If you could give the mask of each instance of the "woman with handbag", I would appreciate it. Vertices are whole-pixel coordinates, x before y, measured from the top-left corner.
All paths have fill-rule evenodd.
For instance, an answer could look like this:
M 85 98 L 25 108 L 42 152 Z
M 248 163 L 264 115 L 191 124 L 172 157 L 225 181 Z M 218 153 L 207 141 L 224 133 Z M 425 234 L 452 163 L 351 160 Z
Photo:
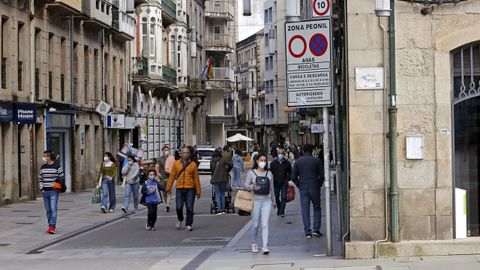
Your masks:
M 253 239 L 251 247 L 253 253 L 258 253 L 257 239 L 259 223 L 261 222 L 262 230 L 262 234 L 263 254 L 266 255 L 270 254 L 268 247 L 269 225 L 269 219 L 272 206 L 276 208 L 275 200 L 273 195 L 274 191 L 273 177 L 271 172 L 268 169 L 268 159 L 266 154 L 262 153 L 255 156 L 254 165 L 252 170 L 247 173 L 245 184 L 245 188 L 254 192 L 254 200 L 252 214 L 252 233 Z
M 102 189 L 101 210 L 104 213 L 110 212 L 114 212 L 116 204 L 115 185 L 115 179 L 117 175 L 117 162 L 114 156 L 109 152 L 105 152 L 104 156 L 104 160 L 101 165 L 98 177 L 99 181 L 97 187 L 101 186 Z M 109 200 L 109 204 L 107 209 L 107 199 Z

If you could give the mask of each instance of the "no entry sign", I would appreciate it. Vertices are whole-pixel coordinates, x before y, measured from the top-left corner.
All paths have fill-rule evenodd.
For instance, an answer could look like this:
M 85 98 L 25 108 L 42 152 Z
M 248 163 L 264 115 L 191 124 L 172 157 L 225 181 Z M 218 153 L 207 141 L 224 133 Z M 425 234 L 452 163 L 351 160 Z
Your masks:
M 332 105 L 332 71 L 331 24 L 330 19 L 320 19 L 318 20 L 286 23 L 286 74 L 287 80 L 286 84 L 288 95 L 288 107 L 324 107 Z

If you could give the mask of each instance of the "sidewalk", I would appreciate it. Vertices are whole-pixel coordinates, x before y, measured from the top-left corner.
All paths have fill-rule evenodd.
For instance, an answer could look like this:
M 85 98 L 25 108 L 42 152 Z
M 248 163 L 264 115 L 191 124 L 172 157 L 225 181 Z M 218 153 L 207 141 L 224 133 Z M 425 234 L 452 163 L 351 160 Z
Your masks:
M 91 204 L 91 192 L 86 192 L 66 193 L 60 195 L 58 206 L 57 231 L 56 235 L 50 235 L 45 232 L 48 228 L 43 198 L 41 197 L 34 201 L 30 201 L 23 203 L 19 203 L 0 207 L 0 228 L 2 228 L 0 235 L 0 255 L 24 253 L 37 249 L 47 244 L 66 238 L 71 237 L 79 233 L 90 229 L 99 225 L 111 222 L 125 216 L 121 209 L 123 204 L 124 192 L 120 186 L 116 186 L 117 205 L 114 213 L 103 214 L 100 210 L 100 204 Z

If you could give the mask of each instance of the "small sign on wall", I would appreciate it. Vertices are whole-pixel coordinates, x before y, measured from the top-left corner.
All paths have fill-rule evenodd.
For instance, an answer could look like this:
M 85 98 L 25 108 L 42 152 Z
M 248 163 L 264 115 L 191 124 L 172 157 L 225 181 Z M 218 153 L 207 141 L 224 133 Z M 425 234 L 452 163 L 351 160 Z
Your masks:
M 380 89 L 380 90 L 384 89 L 384 67 L 356 67 L 355 70 L 356 90 L 373 90 Z
M 424 159 L 424 136 L 422 135 L 407 135 L 406 138 L 406 159 L 413 160 L 419 160 Z

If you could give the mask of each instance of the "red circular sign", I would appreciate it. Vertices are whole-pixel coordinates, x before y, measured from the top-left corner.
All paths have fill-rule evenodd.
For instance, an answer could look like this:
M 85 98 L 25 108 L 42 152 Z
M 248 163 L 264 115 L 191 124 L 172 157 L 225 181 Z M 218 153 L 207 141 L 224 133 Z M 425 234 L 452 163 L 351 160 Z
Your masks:
M 326 15 L 329 12 L 330 8 L 330 0 L 320 0 L 323 1 L 319 3 L 319 0 L 315 0 L 314 2 L 313 0 L 313 10 L 317 16 L 322 16 Z
M 322 34 L 318 33 L 314 35 L 310 38 L 309 45 L 310 50 L 313 55 L 318 57 L 324 55 L 328 48 L 328 41 L 326 37 Z
M 296 35 L 292 37 L 289 42 L 288 47 L 290 54 L 296 58 L 299 58 L 303 56 L 306 51 L 307 47 L 306 41 L 303 37 L 299 35 Z M 294 40 L 299 39 L 301 40 L 303 44 L 303 48 L 301 52 L 299 53 L 295 53 L 292 49 L 292 44 Z

